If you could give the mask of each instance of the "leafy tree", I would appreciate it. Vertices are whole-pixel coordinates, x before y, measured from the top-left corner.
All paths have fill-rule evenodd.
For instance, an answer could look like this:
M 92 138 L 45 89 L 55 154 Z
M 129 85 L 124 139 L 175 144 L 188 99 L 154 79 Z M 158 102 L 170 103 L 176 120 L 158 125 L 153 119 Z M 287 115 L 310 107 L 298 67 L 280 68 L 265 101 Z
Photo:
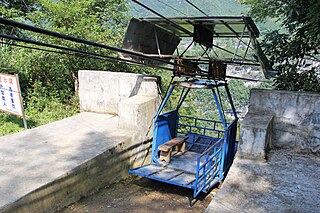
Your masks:
M 128 20 L 127 13 L 127 0 L 122 0 L 118 1 L 112 0 L 60 0 L 56 1 L 48 0 L 26 0 L 22 1 L 0 1 L 0 10 L 1 16 L 23 22 L 54 31 L 114 46 L 119 44 L 124 34 L 126 24 Z M 28 49 L 9 47 L 3 47 L 1 52 L 8 61 L 4 62 L 6 65 L 1 67 L 5 72 L 18 73 L 21 77 L 23 89 L 25 96 L 32 90 L 37 82 L 41 82 L 42 87 L 46 88 L 45 92 L 56 96 L 63 101 L 69 100 L 77 90 L 78 84 L 77 75 L 78 69 L 99 69 L 116 71 L 121 70 L 125 70 L 124 65 L 117 63 L 110 63 L 104 60 L 99 60 L 84 56 L 80 57 L 74 55 L 51 53 Z M 88 46 L 25 31 L 16 31 L 14 34 L 46 43 L 69 47 L 77 49 L 115 56 L 116 53 L 91 47 Z M 5 30 L 5 33 L 12 34 L 12 28 Z
M 134 67 L 130 69 L 125 65 L 118 63 L 111 63 L 103 59 L 99 60 L 83 55 L 74 55 L 70 53 L 60 54 L 13 46 L 10 44 L 27 46 L 33 48 L 33 45 L 1 39 L 0 50 L 0 73 L 19 73 L 20 83 L 22 89 L 22 93 L 25 104 L 27 119 L 29 124 L 40 125 L 74 114 L 77 110 L 77 102 L 76 95 L 78 83 L 77 74 L 79 69 L 118 71 L 125 71 L 132 70 L 137 72 L 141 69 Z M 119 44 L 124 35 L 126 23 L 128 22 L 127 9 L 127 0 L 32 0 L 0 0 L 0 17 L 2 17 L 70 35 L 114 46 Z M 21 37 L 38 41 L 87 51 L 116 56 L 117 53 L 112 53 L 109 51 L 96 48 L 30 32 L 11 27 L 6 27 L 0 24 L 0 33 L 14 35 Z M 11 117 L 5 114 L 0 118 L 6 122 L 0 122 L 0 129 L 7 129 L 6 124 L 12 122 L 17 124 L 16 120 L 13 121 Z M 11 129 L 9 132 L 15 132 L 13 125 L 9 125 Z M 53 49 L 42 47 L 42 49 L 51 50 Z M 9 131 L 4 131 L 5 135 Z
M 242 3 L 250 5 L 250 14 L 257 18 L 257 20 L 262 21 L 268 17 L 273 18 L 281 24 L 281 28 L 267 33 L 264 38 L 263 43 L 264 50 L 270 61 L 278 71 L 278 75 L 275 80 L 275 86 L 280 89 L 313 91 L 320 92 L 320 82 L 319 77 L 316 73 L 316 67 L 310 66 L 302 68 L 300 67 L 305 63 L 315 62 L 320 63 L 319 53 L 320 47 L 320 1 L 316 0 L 292 0 L 284 1 L 272 0 L 268 1 L 258 0 L 241 0 Z

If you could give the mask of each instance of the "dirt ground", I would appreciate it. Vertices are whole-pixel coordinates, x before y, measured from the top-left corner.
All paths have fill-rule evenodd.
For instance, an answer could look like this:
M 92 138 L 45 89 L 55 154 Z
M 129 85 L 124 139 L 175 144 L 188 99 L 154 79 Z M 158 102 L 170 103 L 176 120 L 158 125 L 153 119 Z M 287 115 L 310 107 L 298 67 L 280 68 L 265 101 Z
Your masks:
M 209 204 L 218 188 L 214 188 L 209 194 L 200 194 L 197 200 L 193 199 L 193 190 L 191 190 L 180 187 L 159 182 L 144 178 L 136 177 L 132 177 L 122 181 L 100 190 L 100 191 L 69 206 L 57 212 L 60 213 L 84 213 L 82 212 L 99 213 L 105 212 L 112 213 L 124 213 L 128 212 L 133 213 L 161 212 L 170 213 L 183 213 L 188 212 L 199 213 L 204 211 Z

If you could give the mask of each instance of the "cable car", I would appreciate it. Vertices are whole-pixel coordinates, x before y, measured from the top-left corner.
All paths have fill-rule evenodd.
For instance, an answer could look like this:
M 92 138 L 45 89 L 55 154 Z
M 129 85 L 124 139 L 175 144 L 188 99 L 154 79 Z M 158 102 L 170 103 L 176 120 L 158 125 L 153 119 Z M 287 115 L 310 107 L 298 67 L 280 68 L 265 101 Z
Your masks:
M 150 164 L 137 168 L 131 169 L 129 173 L 171 184 L 191 189 L 195 198 L 202 192 L 208 192 L 213 186 L 222 181 L 233 161 L 237 148 L 237 131 L 238 117 L 229 91 L 226 72 L 227 64 L 254 65 L 261 65 L 266 77 L 273 75 L 273 70 L 262 52 L 257 39 L 259 31 L 250 17 L 182 17 L 178 18 L 154 18 L 132 19 L 129 25 L 122 47 L 127 50 L 138 52 L 147 56 L 169 61 L 174 60 L 173 74 L 179 80 L 170 82 L 170 87 L 154 118 L 154 128 L 151 159 Z M 215 40 L 231 39 L 231 43 L 238 39 L 236 47 L 233 52 L 228 48 L 219 46 L 220 42 Z M 149 64 L 159 63 L 157 61 L 150 61 L 137 57 L 122 54 L 121 57 Z M 189 109 L 191 105 L 206 106 L 197 108 L 191 113 L 183 108 Z M 197 98 L 196 94 L 200 94 L 200 98 Z
M 159 181 L 183 187 L 189 188 L 194 190 L 194 197 L 198 196 L 200 192 L 207 192 L 216 184 L 222 181 L 228 169 L 232 163 L 236 150 L 236 145 L 237 125 L 238 119 L 228 87 L 227 80 L 206 80 L 190 79 L 188 80 L 176 81 L 171 83 L 171 87 L 156 113 L 154 120 L 154 131 L 152 145 L 152 152 L 150 164 L 130 170 L 129 173 L 145 177 Z M 211 120 L 201 117 L 194 117 L 183 113 L 182 109 L 185 102 L 194 90 L 201 94 L 205 91 L 210 93 L 213 101 L 209 107 L 218 112 L 218 120 Z M 170 105 L 174 105 L 173 109 L 167 112 L 163 112 L 174 92 L 180 93 L 176 102 Z M 227 102 L 231 108 L 233 116 L 227 118 L 225 114 L 225 103 Z M 209 104 L 196 102 L 196 104 Z

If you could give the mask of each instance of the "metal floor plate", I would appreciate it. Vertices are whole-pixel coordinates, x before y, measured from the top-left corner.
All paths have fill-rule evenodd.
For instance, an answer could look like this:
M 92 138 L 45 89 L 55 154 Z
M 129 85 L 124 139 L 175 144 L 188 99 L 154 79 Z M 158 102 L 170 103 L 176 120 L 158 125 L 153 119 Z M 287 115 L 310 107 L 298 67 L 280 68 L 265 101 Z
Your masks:
M 180 156 L 173 156 L 171 161 L 169 164 L 165 164 L 157 166 L 158 165 L 152 164 L 147 165 L 134 169 L 130 170 L 129 173 L 134 174 L 152 179 L 172 184 L 188 188 L 193 188 L 193 184 L 195 180 L 195 175 L 198 153 L 192 152 L 187 152 Z

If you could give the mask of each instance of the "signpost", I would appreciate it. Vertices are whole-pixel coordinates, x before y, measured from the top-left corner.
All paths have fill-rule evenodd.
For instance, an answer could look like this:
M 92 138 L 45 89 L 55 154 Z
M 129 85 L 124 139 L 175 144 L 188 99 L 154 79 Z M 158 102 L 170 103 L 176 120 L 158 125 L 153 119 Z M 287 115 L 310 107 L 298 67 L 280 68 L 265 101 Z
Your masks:
M 2 74 L 0 72 L 0 110 L 6 112 L 16 115 L 24 119 L 23 120 L 23 121 L 25 129 L 27 129 L 27 124 L 26 120 L 23 106 L 22 101 L 21 91 L 20 88 L 19 79 L 17 73 L 16 75 Z

